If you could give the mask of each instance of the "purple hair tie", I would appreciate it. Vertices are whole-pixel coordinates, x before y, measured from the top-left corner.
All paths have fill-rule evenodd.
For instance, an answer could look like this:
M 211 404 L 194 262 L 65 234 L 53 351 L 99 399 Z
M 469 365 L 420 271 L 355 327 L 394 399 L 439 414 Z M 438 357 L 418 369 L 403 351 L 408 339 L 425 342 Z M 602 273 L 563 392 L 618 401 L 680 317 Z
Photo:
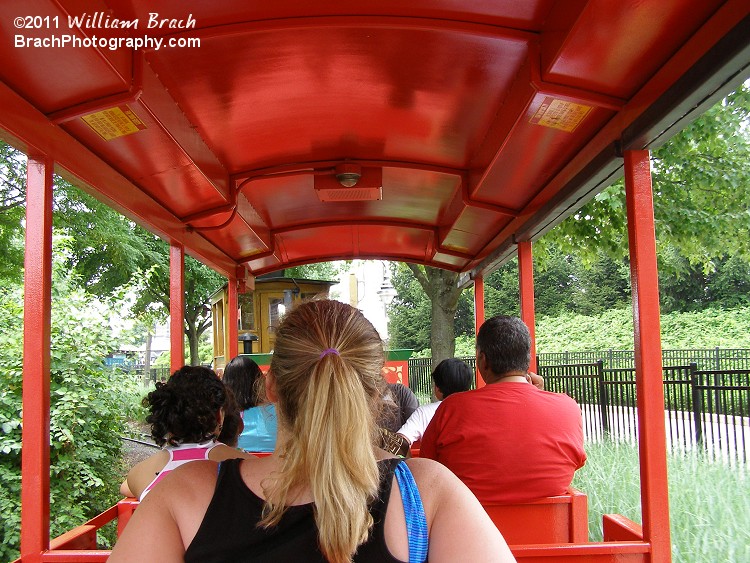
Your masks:
M 322 352 L 319 357 L 319 359 L 323 359 L 326 356 L 330 354 L 334 354 L 338 356 L 339 355 L 339 351 L 337 349 L 333 348 L 329 348 L 322 351 Z

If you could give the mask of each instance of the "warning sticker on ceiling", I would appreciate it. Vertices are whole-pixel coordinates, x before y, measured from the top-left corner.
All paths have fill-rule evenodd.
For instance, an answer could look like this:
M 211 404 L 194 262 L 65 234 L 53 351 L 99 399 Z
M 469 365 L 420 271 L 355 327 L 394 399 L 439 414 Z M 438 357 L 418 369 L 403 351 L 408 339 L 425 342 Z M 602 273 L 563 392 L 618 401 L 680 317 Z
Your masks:
M 110 140 L 137 132 L 146 129 L 146 126 L 127 105 L 123 105 L 96 112 L 82 117 L 83 120 L 97 133 L 105 140 Z
M 536 124 L 569 132 L 574 131 L 578 125 L 582 122 L 586 115 L 591 111 L 592 107 L 546 96 L 541 105 L 529 122 Z

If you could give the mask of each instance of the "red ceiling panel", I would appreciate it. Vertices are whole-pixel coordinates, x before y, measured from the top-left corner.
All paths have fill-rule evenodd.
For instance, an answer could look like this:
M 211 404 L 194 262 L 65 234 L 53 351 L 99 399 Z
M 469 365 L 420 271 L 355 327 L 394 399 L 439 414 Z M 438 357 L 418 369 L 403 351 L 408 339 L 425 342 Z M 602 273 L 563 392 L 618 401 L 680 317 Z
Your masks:
M 659 68 L 661 62 L 673 54 L 717 9 L 723 3 L 718 0 L 704 0 L 687 3 L 681 0 L 663 0 L 656 2 L 645 2 L 641 0 L 629 0 L 614 2 L 588 2 L 560 51 L 553 54 L 547 53 L 544 61 L 545 77 L 551 81 L 569 84 L 588 90 L 605 93 L 620 98 L 627 99 Z M 607 45 L 606 49 L 591 48 L 592 45 Z
M 527 45 L 517 38 L 490 37 L 444 30 L 434 31 L 396 27 L 397 20 L 384 20 L 376 27 L 339 27 L 336 20 L 320 22 L 310 19 L 298 28 L 255 29 L 203 39 L 199 53 L 187 55 L 179 50 L 151 51 L 147 60 L 223 163 L 234 173 L 285 163 L 351 158 L 431 163 L 442 166 L 465 166 L 469 154 L 483 138 L 482 124 L 493 117 L 502 96 L 524 60 Z M 226 64 L 226 71 L 217 76 L 210 71 L 220 57 Z M 186 81 L 183 77 L 193 74 L 201 78 Z M 475 100 L 470 106 L 462 102 L 467 99 Z M 230 137 L 234 143 L 222 142 Z
M 490 268 L 513 247 L 516 234 L 534 236 L 571 213 L 583 198 L 604 186 L 586 183 L 602 168 L 617 169 L 614 145 L 626 135 L 646 147 L 697 107 L 748 77 L 748 2 L 739 0 L 558 0 L 464 0 L 284 2 L 129 0 L 8 0 L 0 5 L 0 102 L 0 136 L 23 149 L 53 156 L 62 168 L 85 181 L 85 189 L 226 273 L 245 263 L 254 274 L 312 261 L 359 257 L 378 257 L 414 261 L 461 271 Z M 138 27 L 97 29 L 97 23 L 70 31 L 71 37 L 88 38 L 100 31 L 103 38 L 200 41 L 189 48 L 16 48 L 13 36 L 50 37 L 55 30 L 15 28 L 14 16 L 24 15 L 84 21 L 106 18 L 135 21 Z M 321 202 L 314 188 L 314 175 L 326 174 L 334 182 L 336 166 L 347 163 L 382 170 L 382 200 Z M 148 29 L 150 14 L 191 24 L 187 29 Z M 132 114 L 131 123 L 117 121 Z

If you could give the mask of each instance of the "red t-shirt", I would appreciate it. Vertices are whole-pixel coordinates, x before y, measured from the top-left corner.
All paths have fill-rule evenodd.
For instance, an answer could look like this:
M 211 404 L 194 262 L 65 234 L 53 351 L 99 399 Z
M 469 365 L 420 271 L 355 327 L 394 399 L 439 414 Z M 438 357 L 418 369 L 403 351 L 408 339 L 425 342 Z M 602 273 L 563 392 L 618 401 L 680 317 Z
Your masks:
M 452 394 L 443 401 L 426 430 L 422 439 L 420 456 L 437 460 L 453 471 L 474 493 L 482 503 L 504 503 L 521 502 L 564 493 L 571 482 L 575 471 L 584 465 L 586 457 L 583 445 L 583 434 L 581 410 L 575 401 L 567 395 L 542 391 L 530 384 L 518 382 L 498 382 L 476 390 Z

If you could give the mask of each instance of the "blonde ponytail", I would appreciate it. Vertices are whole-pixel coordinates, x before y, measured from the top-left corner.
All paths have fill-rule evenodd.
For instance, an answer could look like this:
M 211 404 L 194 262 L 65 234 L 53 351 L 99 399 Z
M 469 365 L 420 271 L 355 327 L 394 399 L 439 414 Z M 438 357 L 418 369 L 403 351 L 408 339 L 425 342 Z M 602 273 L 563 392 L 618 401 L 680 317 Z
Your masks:
M 355 309 L 341 302 L 322 300 L 305 303 L 291 312 L 279 328 L 271 368 L 277 388 L 279 424 L 286 425 L 289 438 L 280 454 L 280 471 L 266 489 L 266 512 L 260 525 L 273 527 L 280 519 L 297 488 L 309 486 L 313 497 L 321 551 L 333 563 L 349 563 L 358 546 L 366 540 L 373 523 L 368 508 L 377 494 L 380 478 L 374 448 L 377 427 L 375 422 L 384 386 L 381 373 L 384 357 L 382 343 L 373 326 Z

